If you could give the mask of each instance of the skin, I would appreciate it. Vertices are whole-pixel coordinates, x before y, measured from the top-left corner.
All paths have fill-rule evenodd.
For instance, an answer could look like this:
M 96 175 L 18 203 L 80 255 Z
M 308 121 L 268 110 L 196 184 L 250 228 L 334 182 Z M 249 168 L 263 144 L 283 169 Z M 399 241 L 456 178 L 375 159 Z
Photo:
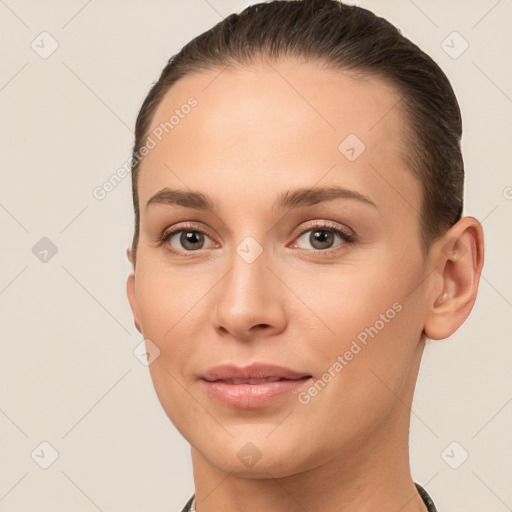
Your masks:
M 158 397 L 168 417 L 191 445 L 197 511 L 291 512 L 320 510 L 417 512 L 426 510 L 414 486 L 409 467 L 408 434 L 411 403 L 426 336 L 432 339 L 445 339 L 461 325 L 474 306 L 483 259 L 483 234 L 479 221 L 465 216 L 423 255 L 420 238 L 421 185 L 401 159 L 408 126 L 396 104 L 399 98 L 394 88 L 379 79 L 324 69 L 317 63 L 282 61 L 198 72 L 180 79 L 168 92 L 154 114 L 151 130 L 165 120 L 192 95 L 199 103 L 141 162 L 139 181 L 141 225 L 135 272 L 128 278 L 127 291 L 137 330 L 159 347 L 160 355 L 149 367 Z M 291 394 L 262 409 L 229 408 L 208 398 L 198 378 L 202 371 L 224 362 L 244 366 L 256 361 L 267 361 L 312 375 L 317 381 L 360 334 L 397 302 L 402 308 L 307 405 Z M 373 201 L 374 206 L 348 197 L 276 212 L 272 207 L 277 196 L 291 189 L 334 185 L 358 192 Z M 199 191 L 212 197 L 218 207 L 215 211 L 165 204 L 146 205 L 149 199 L 165 187 Z M 162 244 L 157 241 L 162 232 L 187 221 L 206 236 L 191 250 L 181 244 L 179 234 Z M 310 237 L 324 220 L 357 234 L 352 244 L 330 231 L 332 242 L 321 247 Z M 346 135 L 355 133 L 367 148 L 355 161 L 349 161 L 337 148 Z M 256 239 L 264 252 L 249 264 L 235 250 L 248 235 Z M 236 454 L 250 441 L 262 457 L 249 468 Z

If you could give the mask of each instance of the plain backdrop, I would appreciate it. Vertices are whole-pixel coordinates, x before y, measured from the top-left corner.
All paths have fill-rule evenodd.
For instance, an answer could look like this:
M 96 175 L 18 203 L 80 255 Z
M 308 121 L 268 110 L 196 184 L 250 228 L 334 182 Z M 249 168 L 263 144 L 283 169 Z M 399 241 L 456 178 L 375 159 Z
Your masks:
M 1 158 L 0 212 L 2 253 L 0 284 L 1 330 L 0 379 L 0 510 L 6 512 L 179 511 L 194 491 L 189 446 L 167 418 L 156 397 L 147 368 L 132 354 L 143 338 L 134 328 L 124 288 L 130 268 L 124 253 L 131 241 L 133 218 L 129 176 L 100 201 L 93 194 L 130 156 L 135 118 L 145 96 L 168 59 L 190 39 L 253 2 L 234 0 L 68 1 L 0 0 L 1 64 L 0 68 Z M 412 410 L 410 441 L 413 478 L 428 489 L 441 512 L 505 512 L 512 509 L 512 388 L 510 379 L 512 290 L 510 266 L 512 259 L 512 184 L 511 163 L 512 74 L 510 65 L 512 4 L 510 0 L 363 0 L 359 4 L 390 20 L 439 63 L 451 80 L 460 103 L 464 124 L 463 148 L 466 168 L 465 213 L 483 221 L 486 240 L 486 259 L 477 302 L 468 320 L 451 339 L 427 343 Z

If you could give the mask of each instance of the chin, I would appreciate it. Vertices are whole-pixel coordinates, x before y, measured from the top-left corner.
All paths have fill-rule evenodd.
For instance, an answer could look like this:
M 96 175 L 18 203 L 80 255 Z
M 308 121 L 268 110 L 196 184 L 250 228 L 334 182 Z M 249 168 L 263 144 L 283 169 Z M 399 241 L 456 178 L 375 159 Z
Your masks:
M 268 438 L 268 430 L 263 434 L 255 435 L 248 429 L 244 436 L 235 436 L 226 441 L 224 435 L 222 442 L 217 439 L 218 445 L 214 444 L 216 440 L 211 438 L 206 445 L 203 437 L 199 443 L 194 445 L 197 451 L 214 466 L 222 471 L 242 478 L 263 479 L 271 477 L 282 478 L 316 467 L 315 458 L 322 458 L 321 454 L 316 454 L 312 447 L 306 443 L 296 443 L 288 436 L 276 436 L 272 439 Z M 302 455 L 301 446 L 305 451 Z M 288 438 L 289 444 L 285 443 Z

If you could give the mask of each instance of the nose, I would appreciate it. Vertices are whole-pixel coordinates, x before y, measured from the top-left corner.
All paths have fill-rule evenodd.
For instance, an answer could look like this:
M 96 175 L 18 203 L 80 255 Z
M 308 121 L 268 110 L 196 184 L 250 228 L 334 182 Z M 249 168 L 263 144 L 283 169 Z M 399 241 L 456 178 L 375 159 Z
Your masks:
M 234 338 L 247 341 L 260 336 L 269 336 L 278 334 L 286 328 L 287 322 L 285 306 L 285 288 L 276 276 L 276 270 L 269 268 L 269 263 L 265 250 L 255 261 L 249 262 L 234 252 L 231 269 L 215 289 L 215 305 L 212 309 L 212 324 L 221 336 L 230 335 Z

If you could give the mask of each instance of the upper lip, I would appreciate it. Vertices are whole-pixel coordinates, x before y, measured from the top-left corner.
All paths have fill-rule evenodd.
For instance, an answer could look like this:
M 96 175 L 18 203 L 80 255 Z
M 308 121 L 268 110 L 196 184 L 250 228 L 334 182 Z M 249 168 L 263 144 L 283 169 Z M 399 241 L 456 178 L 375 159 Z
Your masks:
M 244 367 L 240 367 L 230 364 L 219 365 L 211 368 L 201 374 L 200 378 L 210 381 L 220 380 L 245 379 L 263 379 L 270 378 L 299 379 L 305 377 L 309 377 L 312 375 L 302 372 L 293 370 L 288 368 L 267 363 L 258 363 L 256 362 Z

